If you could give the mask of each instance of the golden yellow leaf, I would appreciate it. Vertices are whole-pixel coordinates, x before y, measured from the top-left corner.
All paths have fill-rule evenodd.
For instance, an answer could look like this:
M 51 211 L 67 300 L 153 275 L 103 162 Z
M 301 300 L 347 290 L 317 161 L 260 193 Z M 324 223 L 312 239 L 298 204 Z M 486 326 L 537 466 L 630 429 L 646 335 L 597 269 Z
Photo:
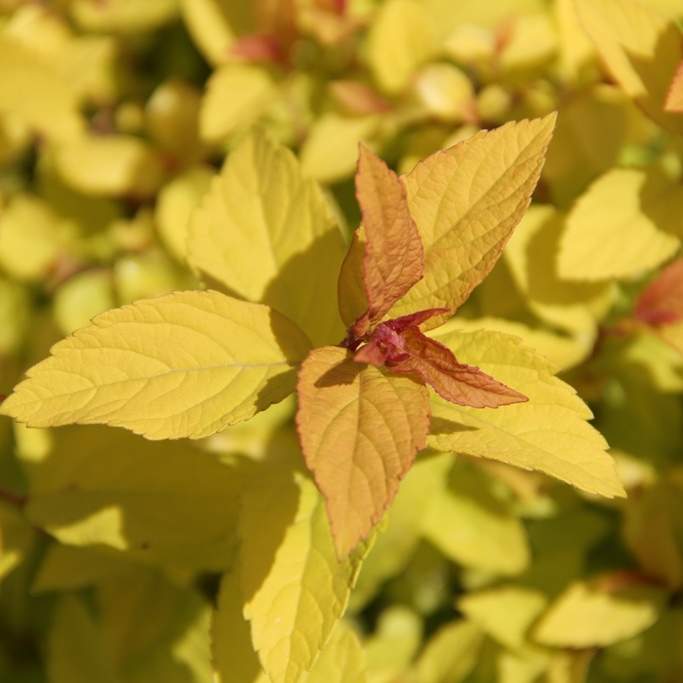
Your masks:
M 362 539 L 366 538 L 395 496 L 401 479 L 409 469 L 418 450 L 424 447 L 429 421 L 427 389 L 410 378 L 388 375 L 378 368 L 355 363 L 343 348 L 323 347 L 313 351 L 301 367 L 298 386 L 299 405 L 297 423 L 306 462 L 326 500 L 326 504 L 339 556 L 345 556 Z
M 371 70 L 380 87 L 385 91 L 393 94 L 401 91 L 407 84 L 417 67 L 431 56 L 435 48 L 435 37 L 427 13 L 422 5 L 415 0 L 389 0 L 381 5 L 370 30 L 367 49 L 367 59 Z
M 567 219 L 567 225 L 560 241 L 558 259 L 558 273 L 561 278 L 573 280 L 601 281 L 615 278 L 639 276 L 670 258 L 678 249 L 683 232 L 679 218 L 683 210 L 683 186 L 655 168 L 647 169 L 614 169 L 601 176 L 574 205 Z
M 612 458 L 606 452 L 607 444 L 601 434 L 586 422 L 593 415 L 571 387 L 552 375 L 552 368 L 546 361 L 524 346 L 520 340 L 501 333 L 482 331 L 470 333 L 458 332 L 455 326 L 447 325 L 437 331 L 434 337 L 452 350 L 461 361 L 477 366 L 529 397 L 529 402 L 499 408 L 479 410 L 455 405 L 436 398 L 432 402 L 433 414 L 430 445 L 440 450 L 447 450 L 501 461 L 527 469 L 541 471 L 588 492 L 610 497 L 625 495 Z
M 82 548 L 91 546 L 118 551 L 119 557 L 160 565 L 177 572 L 220 571 L 231 562 L 235 546 L 239 492 L 244 482 L 238 463 L 220 461 L 215 454 L 204 452 L 184 440 L 171 443 L 150 442 L 127 432 L 103 427 L 74 427 L 51 431 L 23 429 L 17 431 L 22 466 L 28 474 L 29 500 L 25 512 L 31 523 L 65 544 Z M 33 438 L 34 443 L 27 443 L 27 436 Z
M 55 158 L 56 169 L 64 182 L 74 189 L 85 194 L 116 197 L 126 195 L 143 198 L 154 194 L 162 183 L 164 178 L 164 169 L 160 155 L 148 144 L 139 138 L 124 135 L 96 136 L 82 136 L 79 140 L 61 145 L 56 151 Z
M 459 683 L 467 678 L 475 667 L 483 642 L 483 634 L 477 626 L 470 622 L 463 620 L 458 620 L 444 625 L 428 640 L 415 665 L 415 677 L 417 683 Z
M 29 521 L 16 506 L 4 501 L 0 501 L 0 580 L 23 561 L 31 549 L 35 539 L 34 530 Z
M 534 639 L 541 644 L 557 647 L 582 648 L 606 646 L 633 636 L 648 628 L 656 621 L 662 609 L 665 598 L 663 591 L 651 587 L 631 586 L 615 589 L 607 589 L 581 581 L 576 581 L 555 600 L 541 617 L 534 629 Z
M 674 20 L 662 13 L 649 2 L 638 0 L 575 0 L 581 23 L 593 42 L 603 63 L 622 88 L 652 118 L 659 124 L 676 132 L 683 132 L 683 121 L 677 115 L 665 112 L 664 106 L 669 88 L 677 68 L 683 57 L 683 43 L 680 30 Z
M 73 17 L 84 29 L 92 31 L 135 32 L 150 30 L 170 21 L 175 17 L 178 11 L 178 0 L 146 0 L 142 5 L 136 0 L 108 0 L 104 4 L 96 0 L 73 0 L 70 4 L 70 10 Z
M 484 131 L 447 150 L 436 153 L 417 165 L 405 178 L 410 210 L 421 236 L 425 252 L 425 275 L 390 312 L 392 318 L 430 308 L 457 309 L 493 267 L 512 232 L 526 210 L 540 173 L 555 124 L 555 115 L 546 118 L 509 124 L 492 131 Z
M 214 143 L 223 142 L 228 136 L 237 131 L 243 130 L 255 123 L 271 104 L 276 93 L 275 85 L 271 77 L 265 69 L 252 65 L 228 64 L 215 71 L 209 80 L 206 93 L 202 101 L 200 113 L 200 133 L 203 140 Z
M 303 359 L 309 347 L 308 340 L 287 318 L 265 306 L 240 301 L 216 292 L 185 292 L 143 301 L 99 315 L 92 324 L 54 346 L 50 357 L 28 371 L 27 378 L 2 405 L 2 413 L 34 426 L 54 426 L 77 423 L 121 426 L 152 439 L 206 436 L 247 418 L 286 396 L 293 390 L 295 365 Z
M 249 300 L 266 303 L 287 316 L 303 330 L 314 344 L 338 343 L 345 334 L 334 305 L 337 277 L 344 252 L 344 243 L 327 201 L 316 183 L 303 177 L 297 161 L 290 151 L 271 142 L 262 135 L 252 135 L 234 151 L 191 221 L 188 258 L 198 270 L 226 286 L 231 293 Z
M 534 205 L 529 210 L 515 231 L 504 253 L 504 257 L 510 268 L 510 273 L 531 310 L 542 320 L 555 327 L 570 332 L 593 335 L 597 320 L 608 311 L 614 297 L 614 290 L 609 284 L 601 283 L 572 282 L 561 279 L 558 273 L 557 256 L 565 225 L 565 217 L 549 205 Z
M 13 115 L 36 131 L 55 141 L 71 140 L 80 136 L 84 129 L 83 121 L 78 109 L 78 91 L 62 78 L 57 66 L 46 57 L 29 48 L 16 39 L 5 34 L 0 36 L 0 113 Z
M 458 564 L 496 574 L 512 575 L 521 573 L 529 564 L 529 550 L 525 529 L 507 504 L 495 495 L 495 481 L 468 462 L 458 462 L 447 470 L 439 485 L 430 495 L 431 501 L 421 523 L 422 534 L 449 558 Z M 453 459 L 453 454 L 445 454 L 446 459 Z
M 534 621 L 546 608 L 548 599 L 542 592 L 536 589 L 512 584 L 505 584 L 466 595 L 458 601 L 457 606 L 471 622 L 478 625 L 482 630 L 504 646 L 513 650 L 519 650 L 528 646 L 528 632 Z
M 187 241 L 192 213 L 208 190 L 213 174 L 208 166 L 199 165 L 191 168 L 164 186 L 160 191 L 157 202 L 155 217 L 160 236 L 168 250 L 181 262 L 185 262 L 187 255 Z
M 62 224 L 47 202 L 27 194 L 18 194 L 7 206 L 0 209 L 0 266 L 11 276 L 20 281 L 41 281 L 46 277 L 58 258 L 64 240 L 62 236 Z
M 225 63 L 230 57 L 230 49 L 234 39 L 235 30 L 247 28 L 249 9 L 247 3 L 236 3 L 231 0 L 181 0 L 181 9 L 184 21 L 191 36 L 199 49 L 208 62 L 214 65 Z
M 378 116 L 347 117 L 334 113 L 327 113 L 318 118 L 311 126 L 300 152 L 301 163 L 304 174 L 324 183 L 332 183 L 344 179 L 352 173 L 356 165 L 359 142 L 367 142 L 372 139 L 378 127 Z
M 313 482 L 300 472 L 294 471 L 288 459 L 283 463 L 269 462 L 254 472 L 253 485 L 245 490 L 240 521 L 240 539 L 239 569 L 244 615 L 250 624 L 252 641 L 263 668 L 273 683 L 298 683 L 311 668 L 344 611 L 359 567 L 357 557 L 338 560 L 322 499 Z
M 242 614 L 243 602 L 240 583 L 239 567 L 234 567 L 225 574 L 221 581 L 217 607 L 213 614 L 211 629 L 211 643 L 213 664 L 217 683 L 266 683 L 270 680 L 264 671 L 252 644 L 249 623 Z

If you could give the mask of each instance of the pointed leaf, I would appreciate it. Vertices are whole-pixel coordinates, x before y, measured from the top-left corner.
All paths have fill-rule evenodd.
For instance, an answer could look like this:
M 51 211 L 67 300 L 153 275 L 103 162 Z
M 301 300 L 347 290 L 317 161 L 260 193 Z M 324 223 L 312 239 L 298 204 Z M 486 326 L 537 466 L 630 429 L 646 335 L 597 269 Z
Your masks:
M 557 598 L 541 618 L 534 631 L 535 640 L 542 644 L 555 647 L 582 648 L 606 646 L 631 637 L 650 627 L 657 619 L 662 610 L 665 599 L 665 592 L 646 586 L 628 586 L 615 590 L 606 589 L 597 584 L 577 581 Z
M 293 367 L 304 357 L 310 343 L 287 318 L 263 305 L 247 303 L 213 292 L 185 292 L 143 301 L 99 315 L 92 323 L 54 346 L 50 357 L 32 368 L 13 394 L 2 404 L 2 413 L 33 426 L 56 426 L 74 423 L 119 425 L 152 439 L 206 436 L 249 417 L 273 403 L 282 400 L 294 387 Z
M 565 231 L 561 239 L 558 257 L 558 273 L 561 278 L 572 280 L 601 281 L 617 278 L 640 276 L 647 270 L 658 266 L 672 256 L 679 247 L 682 234 L 679 217 L 683 209 L 683 189 L 679 182 L 668 178 L 658 169 L 612 169 L 596 180 L 574 205 L 568 217 Z
M 409 213 L 405 189 L 399 178 L 372 152 L 365 145 L 361 145 L 356 184 L 356 191 L 361 210 L 366 240 L 363 267 L 363 279 L 369 307 L 368 318 L 371 325 L 380 320 L 399 299 L 422 277 L 424 262 L 422 244 L 414 222 Z
M 483 634 L 478 627 L 468 621 L 460 620 L 442 626 L 427 642 L 415 665 L 415 672 L 417 683 L 459 683 L 467 678 L 476 665 L 483 641 Z
M 308 678 L 306 679 L 307 683 L 366 683 L 367 679 L 365 672 L 365 655 L 358 637 L 351 627 L 341 620 L 337 625 L 315 664 Z
M 523 649 L 528 643 L 528 630 L 535 620 L 547 606 L 548 599 L 541 591 L 523 586 L 507 584 L 468 594 L 458 601 L 457 606 L 470 620 L 502 645 L 513 650 Z
M 451 351 L 440 343 L 426 336 L 416 327 L 410 327 L 402 334 L 409 358 L 392 367 L 392 371 L 409 374 L 414 373 L 433 388 L 440 396 L 448 401 L 477 408 L 489 408 L 527 401 L 526 396 L 510 388 L 483 372 L 479 368 L 459 363 Z
M 236 132 L 243 131 L 255 124 L 272 103 L 273 98 L 277 95 L 276 87 L 267 71 L 261 67 L 243 64 L 226 64 L 215 71 L 208 82 L 206 93 L 202 101 L 200 113 L 200 133 L 203 140 L 210 143 L 220 143 Z
M 269 679 L 263 670 L 252 644 L 249 623 L 243 615 L 243 602 L 240 582 L 239 567 L 234 567 L 231 571 L 225 574 L 221 581 L 217 608 L 213 615 L 211 627 L 211 640 L 212 658 L 217 683 L 269 683 Z
M 410 210 L 419 230 L 425 253 L 424 276 L 391 311 L 392 318 L 428 308 L 457 309 L 494 266 L 514 229 L 526 210 L 539 177 L 555 123 L 555 114 L 545 118 L 508 124 L 494 131 L 483 131 L 445 151 L 438 152 L 417 165 L 405 178 Z
M 344 612 L 358 569 L 358 559 L 354 557 L 341 561 L 337 558 L 322 498 L 311 480 L 299 472 L 293 472 L 291 463 L 279 464 L 269 462 L 255 474 L 253 484 L 245 493 L 240 525 L 241 547 L 239 557 L 239 569 L 245 616 L 250 623 L 253 646 L 258 653 L 261 664 L 273 683 L 297 683 L 310 670 L 338 620 Z
M 637 319 L 654 326 L 670 324 L 683 320 L 683 259 L 678 259 L 665 268 L 648 286 L 641 294 L 636 303 L 634 314 Z
M 435 49 L 435 36 L 425 7 L 415 0 L 389 0 L 380 6 L 368 36 L 367 55 L 368 63 L 376 81 L 383 90 L 392 94 L 399 93 L 406 86 L 419 65 L 428 59 Z
M 337 277 L 344 254 L 343 240 L 326 200 L 317 184 L 303 177 L 297 161 L 290 151 L 271 142 L 262 135 L 253 135 L 245 140 L 232 154 L 193 218 L 190 230 L 188 259 L 199 271 L 223 284 L 234 294 L 250 301 L 266 303 L 287 316 L 301 327 L 314 344 L 337 343 L 343 336 L 343 328 L 331 303 L 335 299 Z
M 683 122 L 677 115 L 664 112 L 664 105 L 672 78 L 683 56 L 683 44 L 680 31 L 674 20 L 661 13 L 646 0 L 575 0 L 581 23 L 593 42 L 603 62 L 624 91 L 651 117 L 662 126 L 678 132 L 683 132 Z
M 21 451 L 22 464 L 28 473 L 29 497 L 25 510 L 30 522 L 69 546 L 93 546 L 117 550 L 123 557 L 132 557 L 184 572 L 219 571 L 231 562 L 238 514 L 238 498 L 243 482 L 241 472 L 234 464 L 220 461 L 215 455 L 196 448 L 195 444 L 182 441 L 170 443 L 151 442 L 124 431 L 100 427 L 76 427 L 57 430 L 46 434 L 38 430 L 24 430 L 24 436 L 40 434 L 49 439 L 31 452 L 24 446 Z
M 458 564 L 496 574 L 515 575 L 523 571 L 529 563 L 529 548 L 524 526 L 514 513 L 509 504 L 497 495 L 495 481 L 469 462 L 458 460 L 453 466 L 445 471 L 439 486 L 430 492 L 431 503 L 422 519 L 422 534 L 450 559 Z M 452 453 L 443 454 L 447 462 L 453 459 Z
M 551 365 L 522 345 L 519 339 L 504 334 L 486 331 L 459 333 L 455 324 L 441 328 L 435 337 L 454 352 L 461 361 L 476 365 L 527 396 L 530 401 L 494 410 L 479 410 L 460 406 L 437 399 L 432 400 L 433 419 L 430 445 L 440 450 L 448 450 L 496 460 L 531 470 L 539 470 L 588 492 L 610 497 L 624 495 L 623 488 L 617 476 L 613 460 L 606 452 L 607 445 L 603 437 L 586 421 L 592 417 L 591 412 L 576 394 L 573 388 L 553 376 Z
M 426 388 L 410 378 L 392 376 L 373 366 L 363 366 L 354 362 L 342 348 L 324 347 L 312 352 L 301 367 L 298 385 L 299 407 L 297 415 L 297 425 L 307 466 L 313 473 L 317 484 L 324 496 L 338 552 L 343 557 L 362 539 L 368 535 L 396 494 L 400 480 L 409 469 L 417 451 L 424 447 L 429 424 L 429 408 Z

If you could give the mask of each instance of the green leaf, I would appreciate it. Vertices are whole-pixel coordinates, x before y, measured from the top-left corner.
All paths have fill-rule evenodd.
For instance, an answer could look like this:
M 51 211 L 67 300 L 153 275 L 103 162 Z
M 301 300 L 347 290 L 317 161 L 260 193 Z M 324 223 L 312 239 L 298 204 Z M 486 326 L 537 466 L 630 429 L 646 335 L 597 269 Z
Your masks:
M 323 502 L 313 483 L 300 472 L 293 472 L 291 463 L 271 463 L 256 471 L 250 487 L 245 491 L 240 523 L 241 547 L 239 557 L 239 568 L 245 616 L 251 625 L 252 641 L 264 669 L 273 683 L 297 683 L 310 670 L 337 622 L 345 610 L 358 569 L 358 557 L 338 561 Z
M 340 342 L 343 330 L 334 307 L 337 276 L 344 252 L 343 240 L 326 200 L 315 182 L 304 179 L 294 156 L 286 149 L 276 145 L 261 135 L 252 135 L 233 152 L 199 209 L 195 212 L 190 230 L 188 259 L 200 272 L 221 283 L 238 296 L 270 305 L 297 323 L 315 345 Z
M 307 683 L 367 683 L 366 671 L 365 656 L 358 637 L 352 629 L 342 621 L 338 623 L 315 664 L 308 678 L 306 679 Z
M 479 367 L 529 397 L 528 402 L 491 410 L 478 410 L 459 406 L 434 398 L 432 408 L 432 435 L 428 441 L 433 448 L 497 460 L 526 469 L 544 472 L 587 492 L 609 497 L 625 495 L 617 475 L 613 460 L 606 452 L 607 445 L 603 437 L 587 421 L 593 415 L 571 387 L 553 376 L 549 364 L 524 346 L 516 338 L 493 332 L 458 333 L 456 325 L 447 325 L 439 329 L 435 337 L 452 350 L 460 361 Z
M 365 647 L 369 678 L 373 681 L 393 681 L 407 669 L 419 648 L 422 637 L 423 625 L 419 617 L 409 608 L 399 605 L 393 605 L 383 610 L 378 619 L 376 628 L 372 636 L 365 641 Z
M 358 154 L 358 146 L 360 142 L 368 142 L 374 138 L 379 122 L 377 116 L 346 117 L 335 113 L 325 113 L 313 123 L 303 144 L 300 153 L 302 171 L 305 175 L 325 183 L 337 182 L 351 175 L 355 168 Z
M 187 244 L 191 217 L 194 210 L 209 189 L 213 174 L 208 166 L 198 165 L 189 169 L 165 185 L 160 191 L 157 202 L 155 217 L 161 239 L 170 252 L 181 262 L 186 262 L 188 248 Z
M 202 101 L 200 115 L 200 133 L 203 140 L 212 143 L 220 143 L 233 133 L 246 129 L 257 121 L 268 109 L 277 93 L 274 82 L 267 71 L 257 66 L 233 64 L 228 64 L 215 71 L 208 82 L 206 93 Z
M 48 640 L 46 659 L 46 669 L 51 683 L 91 683 L 95 681 L 103 683 L 117 683 L 112 664 L 106 651 L 106 647 L 93 615 L 89 611 L 83 601 L 76 597 L 66 596 L 61 598 L 57 606 Z
M 477 660 L 480 655 L 483 638 L 483 634 L 477 626 L 470 622 L 459 620 L 442 626 L 427 642 L 415 665 L 415 677 L 416 683 L 459 683 L 467 678 L 475 667 Z
M 8 503 L 0 502 L 0 580 L 8 574 L 23 561 L 33 544 L 35 539 L 34 531 L 26 517 L 14 506 Z
M 417 68 L 431 56 L 434 51 L 434 37 L 427 13 L 421 4 L 413 0 L 389 0 L 382 4 L 372 25 L 368 39 L 367 60 L 376 81 L 383 90 L 392 94 L 400 92 L 408 83 Z
M 209 631 L 210 627 L 210 607 L 194 589 L 175 585 L 158 572 L 140 569 L 136 575 L 114 578 L 101 584 L 94 595 L 99 617 L 101 634 L 114 665 L 118 680 L 124 683 L 204 683 L 212 678 Z
M 534 637 L 541 644 L 557 647 L 580 648 L 605 646 L 633 636 L 650 627 L 657 619 L 662 608 L 665 597 L 662 592 L 656 589 L 636 586 L 617 589 L 603 589 L 597 585 L 591 585 L 585 582 L 576 582 L 557 598 L 543 615 L 534 630 Z
M 26 508 L 27 519 L 65 544 L 81 546 L 98 545 L 129 552 L 131 559 L 169 566 L 180 572 L 221 570 L 231 561 L 235 542 L 239 492 L 243 482 L 241 470 L 229 461 L 222 463 L 215 454 L 200 451 L 187 442 L 151 443 L 124 431 L 95 427 L 57 430 L 51 434 L 55 445 L 21 454 L 29 479 L 29 502 Z
M 424 493 L 438 491 L 446 472 L 452 464 L 452 458 L 448 453 L 436 458 L 425 453 L 419 457 L 403 479 L 395 499 L 387 511 L 372 547 L 363 563 L 356 586 L 351 597 L 351 608 L 355 611 L 364 605 L 375 593 L 386 580 L 401 573 L 409 562 L 420 540 L 422 532 L 422 522 L 432 501 L 432 496 Z
M 519 573 L 525 569 L 529 561 L 529 552 L 524 527 L 512 513 L 507 504 L 496 496 L 494 482 L 470 463 L 457 462 L 439 488 L 430 492 L 431 502 L 421 524 L 423 535 L 453 561 L 466 566 L 506 575 Z M 442 458 L 454 458 L 449 454 L 443 454 Z
M 515 650 L 521 650 L 528 646 L 528 632 L 534 621 L 545 609 L 548 601 L 543 593 L 535 589 L 508 584 L 468 594 L 458 601 L 458 607 L 468 619 L 505 647 Z
M 292 392 L 294 382 L 293 367 L 307 354 L 308 342 L 291 322 L 266 306 L 243 302 L 215 292 L 185 292 L 143 301 L 99 315 L 92 324 L 54 346 L 50 357 L 28 371 L 28 377 L 2 405 L 2 412 L 32 426 L 54 426 L 77 423 L 122 426 L 152 439 L 206 436 L 249 417 Z
M 667 260 L 678 250 L 682 233 L 678 218 L 683 208 L 683 191 L 679 182 L 670 179 L 658 169 L 613 169 L 602 176 L 577 200 L 568 217 L 566 228 L 560 241 L 558 259 L 558 271 L 561 278 L 594 282 L 618 278 L 638 277 Z
M 262 669 L 260 662 L 252 644 L 249 623 L 243 615 L 243 603 L 239 569 L 236 565 L 232 570 L 224 575 L 221 582 L 217 608 L 213 614 L 211 629 L 211 641 L 212 657 L 217 683 L 268 683 L 270 679 Z
M 53 591 L 69 591 L 92 586 L 110 578 L 133 573 L 137 566 L 135 561 L 125 554 L 104 546 L 90 546 L 82 547 L 63 545 L 54 542 L 47 550 L 31 588 L 31 592 L 36 594 Z

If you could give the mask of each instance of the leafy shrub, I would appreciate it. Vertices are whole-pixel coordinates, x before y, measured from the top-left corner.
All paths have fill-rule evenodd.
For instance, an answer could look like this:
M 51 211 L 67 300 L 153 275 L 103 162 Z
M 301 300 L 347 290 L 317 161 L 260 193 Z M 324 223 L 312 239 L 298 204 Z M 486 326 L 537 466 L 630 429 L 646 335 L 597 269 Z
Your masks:
M 683 677 L 683 468 L 683 303 L 682 212 L 683 52 L 680 3 L 664 0 L 504 0 L 489 3 L 434 0 L 62 0 L 40 3 L 0 0 L 0 387 L 3 391 L 0 457 L 0 681 L 66 683 L 459 683 L 679 682 Z

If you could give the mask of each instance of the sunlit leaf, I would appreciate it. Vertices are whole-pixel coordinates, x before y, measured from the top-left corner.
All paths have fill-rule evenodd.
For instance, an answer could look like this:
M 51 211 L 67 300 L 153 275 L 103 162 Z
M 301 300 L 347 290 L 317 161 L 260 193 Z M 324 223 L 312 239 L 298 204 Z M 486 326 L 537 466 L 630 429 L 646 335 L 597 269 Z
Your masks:
M 664 112 L 664 105 L 671 81 L 677 68 L 683 57 L 683 44 L 680 31 L 676 23 L 650 4 L 637 0 L 602 0 L 598 3 L 591 0 L 575 0 L 581 22 L 594 44 L 604 64 L 626 93 L 636 101 L 648 115 L 661 125 L 679 132 L 683 131 L 683 122 L 673 114 Z
M 365 366 L 354 362 L 343 348 L 323 347 L 312 352 L 301 367 L 298 386 L 299 405 L 297 423 L 306 462 L 324 496 L 338 552 L 343 557 L 362 539 L 366 538 L 396 494 L 399 483 L 410 467 L 417 451 L 424 447 L 429 423 L 427 389 L 410 378 L 393 376 L 373 366 Z
M 61 177 L 70 187 L 83 193 L 101 196 L 114 196 L 129 195 L 137 197 L 146 197 L 156 192 L 163 181 L 164 171 L 161 158 L 154 149 L 142 140 L 131 136 L 113 135 L 111 136 L 86 136 L 62 146 L 57 150 L 55 158 L 56 168 Z
M 683 208 L 683 190 L 678 182 L 668 178 L 658 170 L 614 169 L 601 176 L 575 204 L 567 219 L 566 229 L 559 244 L 558 269 L 560 277 L 572 280 L 600 281 L 623 277 L 636 277 L 664 262 L 677 251 L 682 233 L 678 217 Z
M 432 501 L 422 521 L 422 533 L 450 559 L 465 566 L 506 575 L 518 574 L 525 569 L 530 559 L 525 530 L 508 506 L 495 495 L 494 481 L 467 463 L 458 463 L 442 481 L 440 487 L 431 493 Z M 453 458 L 450 453 L 446 457 Z
M 246 128 L 255 123 L 271 104 L 276 93 L 274 84 L 267 71 L 257 66 L 230 64 L 222 67 L 213 74 L 207 85 L 207 90 L 201 105 L 200 128 L 202 139 L 208 142 L 222 142 L 232 133 Z
M 344 251 L 343 240 L 327 202 L 316 183 L 304 178 L 294 156 L 287 150 L 274 144 L 260 134 L 250 137 L 233 152 L 192 219 L 190 230 L 188 259 L 198 270 L 228 287 L 231 292 L 248 300 L 266 303 L 287 316 L 301 327 L 314 344 L 337 343 L 343 338 L 343 329 L 334 307 L 337 276 Z
M 51 435 L 54 444 L 21 456 L 29 478 L 30 500 L 26 508 L 26 515 L 32 524 L 47 531 L 65 544 L 80 546 L 98 545 L 128 552 L 137 560 L 164 564 L 182 570 L 219 570 L 226 566 L 232 556 L 238 507 L 238 494 L 243 481 L 237 466 L 221 462 L 212 454 L 200 451 L 186 442 L 167 444 L 151 443 L 121 430 L 89 427 L 58 430 Z
M 2 413 L 34 426 L 54 426 L 77 423 L 122 426 L 153 439 L 206 436 L 252 415 L 285 397 L 294 387 L 294 367 L 307 353 L 308 341 L 291 322 L 266 306 L 242 302 L 215 292 L 185 292 L 147 300 L 102 314 L 93 323 L 53 347 L 51 356 L 28 371 L 28 377 L 2 405 Z
M 534 630 L 534 636 L 537 641 L 548 646 L 579 648 L 608 645 L 637 634 L 652 625 L 659 616 L 664 596 L 660 590 L 646 587 L 630 586 L 610 590 L 583 582 L 576 582 L 555 600 L 541 618 Z
M 528 402 L 491 410 L 479 410 L 460 406 L 437 399 L 432 400 L 433 421 L 429 444 L 436 448 L 497 460 L 528 469 L 539 470 L 586 491 L 610 497 L 624 495 L 612 459 L 606 452 L 605 439 L 586 421 L 593 416 L 588 408 L 569 385 L 554 377 L 547 362 L 525 347 L 515 338 L 495 332 L 458 333 L 456 329 L 445 326 L 437 332 L 436 338 L 451 349 L 461 361 L 472 364 L 491 374 L 528 397 Z
M 423 271 L 423 251 L 420 237 L 408 209 L 405 190 L 399 178 L 375 155 L 365 146 L 361 144 L 358 171 L 356 178 L 356 191 L 362 212 L 365 237 L 365 248 L 363 278 L 368 305 L 367 322 L 371 325 L 379 321 L 396 302 L 421 278 Z
M 466 621 L 455 621 L 441 627 L 431 638 L 420 655 L 415 665 L 415 676 L 417 683 L 461 683 L 474 669 L 483 639 L 483 634 L 476 625 Z
M 332 183 L 351 175 L 356 165 L 359 142 L 368 142 L 372 140 L 378 127 L 378 120 L 376 116 L 346 117 L 333 113 L 322 115 L 312 126 L 300 152 L 302 170 L 306 175 L 326 183 Z
M 239 558 L 239 568 L 245 618 L 250 622 L 253 647 L 258 653 L 261 664 L 274 683 L 294 683 L 303 679 L 304 674 L 310 670 L 338 620 L 344 612 L 358 567 L 356 558 L 338 561 L 323 501 L 314 484 L 301 473 L 293 473 L 290 465 L 269 464 L 254 477 L 252 488 L 246 492 L 240 522 L 241 548 Z
M 368 62 L 376 80 L 381 88 L 389 93 L 399 92 L 407 83 L 418 66 L 429 58 L 434 50 L 434 38 L 427 14 L 421 4 L 413 0 L 389 0 L 380 6 L 368 39 Z
M 410 209 L 421 236 L 425 252 L 425 275 L 391 311 L 392 317 L 430 308 L 457 309 L 492 268 L 515 227 L 525 212 L 539 175 L 554 126 L 555 116 L 542 119 L 510 124 L 490 132 L 483 132 L 443 152 L 438 152 L 419 164 L 405 177 Z
M 0 35 L 0 112 L 14 115 L 37 132 L 55 140 L 71 140 L 77 138 L 83 130 L 83 122 L 78 109 L 78 92 L 60 76 L 58 70 L 49 60 L 7 35 Z

